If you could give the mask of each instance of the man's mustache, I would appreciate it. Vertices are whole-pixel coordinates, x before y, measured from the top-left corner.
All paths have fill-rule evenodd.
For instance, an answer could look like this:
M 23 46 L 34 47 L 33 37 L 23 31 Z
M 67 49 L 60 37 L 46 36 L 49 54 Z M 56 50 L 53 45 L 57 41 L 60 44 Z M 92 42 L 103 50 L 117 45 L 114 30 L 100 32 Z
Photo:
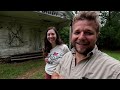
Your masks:
M 75 42 L 76 44 L 83 45 L 88 45 L 89 43 L 90 42 L 79 41 L 80 42 Z

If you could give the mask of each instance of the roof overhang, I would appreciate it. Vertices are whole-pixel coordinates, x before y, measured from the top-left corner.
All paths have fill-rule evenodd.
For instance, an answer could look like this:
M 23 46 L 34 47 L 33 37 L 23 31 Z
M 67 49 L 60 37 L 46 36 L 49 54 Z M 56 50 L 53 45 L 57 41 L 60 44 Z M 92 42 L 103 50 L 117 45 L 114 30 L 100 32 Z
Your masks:
M 58 24 L 62 24 L 62 26 L 66 26 L 70 21 L 69 19 L 59 17 L 46 14 L 42 13 L 40 13 L 33 11 L 0 11 L 0 15 L 3 16 L 11 17 L 20 18 L 28 19 L 40 21 L 40 20 L 43 21 L 48 22 L 52 22 Z

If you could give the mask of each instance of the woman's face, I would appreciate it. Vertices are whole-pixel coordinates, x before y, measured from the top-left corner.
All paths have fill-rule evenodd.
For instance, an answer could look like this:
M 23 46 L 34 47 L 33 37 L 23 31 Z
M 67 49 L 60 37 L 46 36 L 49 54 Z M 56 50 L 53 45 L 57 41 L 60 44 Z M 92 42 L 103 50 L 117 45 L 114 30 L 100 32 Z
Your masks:
M 47 38 L 49 42 L 53 45 L 56 44 L 56 39 L 57 37 L 55 31 L 53 29 L 49 29 L 51 30 L 48 30 L 47 34 Z

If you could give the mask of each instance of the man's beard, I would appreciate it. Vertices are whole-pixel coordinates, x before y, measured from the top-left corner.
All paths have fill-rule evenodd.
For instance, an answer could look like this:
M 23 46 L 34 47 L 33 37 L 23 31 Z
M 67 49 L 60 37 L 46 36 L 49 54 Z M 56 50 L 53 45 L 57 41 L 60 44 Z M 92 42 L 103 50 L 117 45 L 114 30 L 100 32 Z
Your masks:
M 78 53 L 86 56 L 89 52 L 93 50 L 94 47 L 90 47 L 89 45 L 91 44 L 89 42 L 85 43 L 83 42 L 79 43 L 75 42 L 76 43 L 72 44 L 76 51 Z M 85 45 L 89 46 L 84 49 L 83 47 L 84 50 L 81 50 L 81 51 L 77 49 L 77 45 L 76 47 L 77 44 L 81 45 Z
M 89 52 L 93 50 L 93 48 L 87 48 L 83 51 L 85 52 L 78 51 L 76 47 L 75 48 L 75 49 L 78 53 L 86 56 Z

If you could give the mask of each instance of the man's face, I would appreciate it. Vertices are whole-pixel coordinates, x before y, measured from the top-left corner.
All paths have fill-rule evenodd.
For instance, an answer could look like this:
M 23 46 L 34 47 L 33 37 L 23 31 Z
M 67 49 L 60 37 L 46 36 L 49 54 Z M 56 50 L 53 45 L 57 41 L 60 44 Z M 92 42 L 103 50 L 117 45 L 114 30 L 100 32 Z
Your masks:
M 73 25 L 72 28 L 72 32 L 71 41 L 74 48 L 75 46 L 76 51 L 81 54 L 85 54 L 85 55 L 93 49 L 97 40 L 98 34 L 96 31 L 96 25 L 94 21 L 82 20 L 78 20 L 80 21 L 76 21 Z

